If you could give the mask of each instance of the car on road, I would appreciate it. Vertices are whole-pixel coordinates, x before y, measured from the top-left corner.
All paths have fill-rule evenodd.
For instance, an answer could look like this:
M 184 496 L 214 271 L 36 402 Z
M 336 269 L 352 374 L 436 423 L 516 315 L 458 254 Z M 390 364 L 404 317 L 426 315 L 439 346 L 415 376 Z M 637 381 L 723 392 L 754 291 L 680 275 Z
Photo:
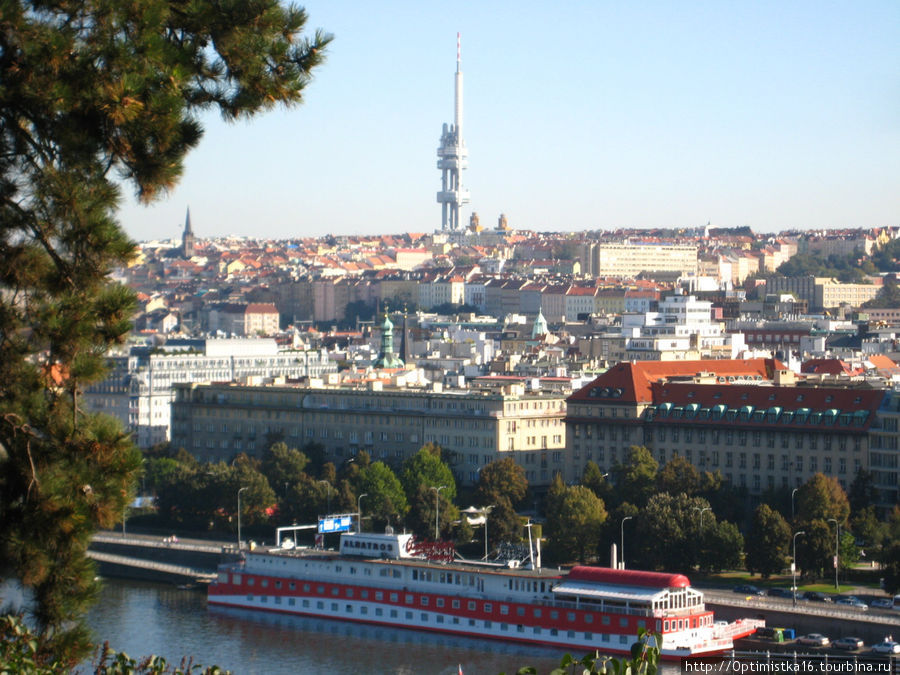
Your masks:
M 828 647 L 830 644 L 830 640 L 828 637 L 818 633 L 811 633 L 806 635 L 802 636 L 797 639 L 797 643 L 801 645 L 823 647 Z
M 755 586 L 751 585 L 740 585 L 733 588 L 733 592 L 748 595 L 765 596 L 765 591 Z
M 865 603 L 854 597 L 842 597 L 833 601 L 837 605 L 853 607 L 863 611 L 868 610 L 868 607 Z
M 792 593 L 789 589 L 779 588 L 771 588 L 767 590 L 770 597 L 791 598 L 793 597 Z
M 833 642 L 832 646 L 837 649 L 855 650 L 860 649 L 864 646 L 864 642 L 861 638 L 855 637 L 842 637 Z
M 892 600 L 889 598 L 874 598 L 870 603 L 871 608 L 877 608 L 890 609 L 892 606 Z
M 886 640 L 872 645 L 871 652 L 878 654 L 900 654 L 900 643 L 890 640 Z
M 815 591 L 807 591 L 803 593 L 803 599 L 805 600 L 819 602 L 832 602 L 832 599 L 824 593 Z

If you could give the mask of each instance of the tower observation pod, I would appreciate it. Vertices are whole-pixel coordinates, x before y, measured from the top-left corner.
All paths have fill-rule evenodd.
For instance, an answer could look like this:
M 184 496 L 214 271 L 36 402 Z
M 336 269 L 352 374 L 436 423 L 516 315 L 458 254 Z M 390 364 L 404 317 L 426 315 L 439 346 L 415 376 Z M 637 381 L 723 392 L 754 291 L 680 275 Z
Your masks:
M 454 124 L 443 124 L 440 145 L 437 150 L 437 167 L 441 172 L 442 188 L 437 194 L 437 201 L 442 207 L 442 231 L 461 231 L 459 212 L 460 205 L 469 203 L 469 192 L 461 185 L 461 171 L 467 168 L 467 151 L 462 133 L 463 76 L 460 65 L 460 34 L 457 33 L 457 57 L 455 79 Z

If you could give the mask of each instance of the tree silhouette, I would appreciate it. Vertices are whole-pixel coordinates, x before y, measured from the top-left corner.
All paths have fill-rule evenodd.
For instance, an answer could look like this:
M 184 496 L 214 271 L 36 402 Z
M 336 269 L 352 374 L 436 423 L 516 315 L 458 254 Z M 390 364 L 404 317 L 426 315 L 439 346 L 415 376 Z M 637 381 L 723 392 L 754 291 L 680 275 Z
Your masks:
M 81 619 L 95 592 L 94 571 L 85 554 L 93 531 L 117 523 L 133 494 L 141 458 L 119 423 L 82 409 L 82 387 L 103 378 L 107 350 L 125 339 L 135 304 L 133 293 L 110 281 L 110 270 L 127 264 L 135 249 L 114 219 L 122 187 L 133 189 L 144 203 L 173 187 L 182 173 L 184 156 L 201 140 L 200 111 L 217 108 L 228 120 L 243 119 L 279 104 L 297 104 L 331 37 L 321 34 L 304 39 L 305 12 L 270 0 L 248 3 L 175 3 L 162 0 L 82 2 L 12 0 L 3 4 L 0 43 L 0 345 L 0 576 L 19 580 L 28 590 L 42 656 L 73 667 L 90 649 L 90 637 Z

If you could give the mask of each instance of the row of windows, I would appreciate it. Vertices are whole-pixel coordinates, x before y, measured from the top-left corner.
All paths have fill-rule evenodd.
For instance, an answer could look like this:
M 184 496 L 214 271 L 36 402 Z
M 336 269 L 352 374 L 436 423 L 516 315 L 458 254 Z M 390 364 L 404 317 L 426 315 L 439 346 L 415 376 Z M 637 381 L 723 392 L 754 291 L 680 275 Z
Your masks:
M 435 623 L 442 624 L 448 621 L 454 625 L 460 625 L 461 617 L 445 617 L 441 615 L 434 616 Z M 480 624 L 484 629 L 493 629 L 493 622 L 489 620 L 478 621 L 474 619 L 468 619 L 468 626 L 476 627 Z M 400 610 L 392 608 L 387 610 L 389 618 L 399 618 Z M 309 608 L 313 607 L 313 601 L 303 598 L 300 603 L 301 608 Z M 407 620 L 415 620 L 414 611 L 406 610 L 403 617 Z M 354 606 L 347 603 L 344 607 L 344 614 L 354 614 Z M 423 611 L 419 616 L 422 622 L 429 622 L 431 615 Z M 316 609 L 325 610 L 325 601 L 319 600 L 314 602 Z M 375 616 L 384 616 L 385 609 L 377 606 L 373 612 Z M 339 612 L 339 603 L 333 601 L 330 605 L 330 612 Z M 369 607 L 358 607 L 359 615 L 368 615 Z M 282 605 L 283 599 L 279 596 L 273 596 L 273 604 Z M 531 632 L 535 635 L 540 635 L 544 629 L 537 627 L 533 627 Z M 546 632 L 552 636 L 556 636 L 560 633 L 555 627 Z M 296 606 L 297 602 L 295 598 L 288 598 L 287 606 Z M 591 641 L 594 635 L 590 632 L 584 632 L 584 638 Z M 500 630 L 505 631 L 511 627 L 506 623 L 500 623 Z M 570 630 L 565 632 L 568 638 L 575 638 L 575 631 Z M 268 604 L 269 596 L 260 596 L 260 601 L 264 604 Z M 610 641 L 610 634 L 602 634 L 601 641 Z M 517 623 L 517 632 L 524 632 L 526 627 Z M 619 637 L 622 643 L 627 642 L 628 637 L 623 635 Z M 248 601 L 253 601 L 255 596 L 251 594 L 246 596 Z M 592 618 L 590 614 L 586 618 L 588 623 L 592 623 Z M 627 621 L 623 620 L 622 626 L 627 628 Z M 536 610 L 538 617 L 540 612 Z M 607 625 L 610 621 L 604 621 Z
M 631 440 L 633 433 L 633 427 L 627 427 L 592 425 L 582 425 L 577 423 L 572 425 L 573 437 L 579 439 L 582 435 L 582 426 L 584 426 L 584 437 L 589 439 L 594 437 L 595 433 L 598 439 L 605 439 L 606 431 L 608 431 L 610 440 L 618 440 L 620 434 L 623 441 L 627 441 Z
M 467 611 L 479 611 L 479 602 L 481 603 L 480 611 L 490 614 L 494 612 L 494 603 L 472 600 L 466 600 Z M 340 587 L 334 586 L 329 589 L 319 583 L 315 588 L 316 595 L 330 595 L 336 597 L 341 595 Z M 359 597 L 367 601 L 372 593 L 375 601 L 382 602 L 385 598 L 385 591 L 360 590 Z M 539 619 L 544 618 L 544 608 L 533 607 L 530 613 L 532 618 Z M 407 605 L 415 604 L 415 596 L 410 593 L 403 593 L 403 603 Z M 507 604 L 498 604 L 498 610 L 501 615 L 510 615 L 511 606 Z M 561 612 L 555 609 L 549 609 L 547 616 L 554 621 L 559 621 Z M 391 603 L 399 603 L 401 593 L 390 591 L 387 595 Z M 419 606 L 428 607 L 431 603 L 431 596 L 421 595 L 419 599 Z M 452 609 L 461 610 L 463 600 L 453 597 L 450 602 Z M 526 618 L 526 606 L 515 606 L 515 616 Z M 577 620 L 575 611 L 565 611 L 564 615 L 567 622 L 571 623 Z M 443 609 L 446 605 L 446 599 L 442 597 L 435 597 L 434 602 L 436 608 Z M 343 597 L 356 598 L 356 589 L 345 587 Z M 618 620 L 618 626 L 626 629 L 629 625 L 629 619 L 621 616 Z M 601 614 L 602 625 L 611 625 L 611 618 L 609 614 Z M 593 623 L 595 616 L 591 613 L 585 613 L 583 619 L 585 623 Z M 312 592 L 312 583 L 302 583 L 302 590 L 306 593 Z M 255 586 L 255 577 L 247 577 L 246 584 L 249 588 Z M 241 585 L 241 574 L 232 575 L 233 583 Z M 260 579 L 260 588 L 268 588 L 269 584 L 268 579 Z M 279 580 L 274 583 L 276 589 L 282 589 L 282 582 Z M 289 582 L 289 588 L 296 591 L 296 582 Z M 645 627 L 645 621 L 638 621 L 638 627 Z
M 433 617 L 436 624 L 450 623 L 452 625 L 461 625 L 462 621 L 459 617 L 445 617 L 441 614 Z M 467 619 L 468 626 L 474 628 L 493 629 L 493 622 L 489 620 L 478 621 L 474 619 Z M 559 630 L 555 628 L 545 629 L 538 627 L 531 627 L 531 635 L 539 635 L 546 634 L 554 637 L 559 635 Z M 395 619 L 400 619 L 400 610 L 391 608 L 387 610 L 388 617 Z M 306 599 L 301 599 L 300 606 L 305 609 L 313 608 L 313 601 Z M 432 617 L 429 613 L 421 612 L 419 618 L 422 623 L 428 623 Z M 331 602 L 329 608 L 331 613 L 340 612 L 340 604 L 336 602 Z M 379 617 L 385 616 L 385 609 L 377 606 L 373 612 L 374 616 Z M 403 619 L 410 621 L 415 619 L 415 612 L 406 610 Z M 325 610 L 326 604 L 323 600 L 315 601 L 315 609 L 320 610 Z M 344 614 L 354 614 L 354 606 L 347 603 L 344 607 Z M 365 616 L 369 614 L 369 607 L 362 606 L 357 608 L 359 614 Z M 511 630 L 511 625 L 506 623 L 499 623 L 500 631 L 507 631 Z M 576 638 L 576 631 L 569 630 L 564 632 L 567 638 L 572 639 Z M 630 638 L 625 635 L 620 635 L 617 640 L 622 644 L 627 644 Z M 526 633 L 526 627 L 518 623 L 515 627 L 517 633 Z M 583 632 L 584 640 L 591 641 L 594 637 L 592 632 Z M 287 606 L 292 607 L 298 606 L 295 598 L 288 598 Z M 610 642 L 612 637 L 608 634 L 601 634 L 600 639 L 604 642 Z M 275 596 L 272 603 L 280 606 L 283 602 L 281 597 Z M 259 600 L 263 604 L 268 604 L 269 596 L 260 596 Z M 255 595 L 246 595 L 247 600 L 251 602 L 255 600 Z
M 751 447 L 761 447 L 764 438 L 766 447 L 775 448 L 776 444 L 783 449 L 789 448 L 793 438 L 793 448 L 817 450 L 820 442 L 825 450 L 831 449 L 836 439 L 838 449 L 847 450 L 850 446 L 856 453 L 862 450 L 862 439 L 861 435 L 800 433 L 766 431 L 768 432 L 725 429 L 727 430 L 711 429 L 708 435 L 710 442 L 716 444 L 723 441 L 727 445 L 733 445 L 746 446 L 749 439 Z M 644 442 L 666 442 L 667 438 L 674 443 L 693 443 L 695 436 L 694 430 L 675 427 L 659 427 L 654 430 L 650 428 L 644 428 Z M 707 443 L 707 430 L 699 428 L 696 432 L 696 443 Z M 599 429 L 598 438 L 603 439 L 603 432 Z

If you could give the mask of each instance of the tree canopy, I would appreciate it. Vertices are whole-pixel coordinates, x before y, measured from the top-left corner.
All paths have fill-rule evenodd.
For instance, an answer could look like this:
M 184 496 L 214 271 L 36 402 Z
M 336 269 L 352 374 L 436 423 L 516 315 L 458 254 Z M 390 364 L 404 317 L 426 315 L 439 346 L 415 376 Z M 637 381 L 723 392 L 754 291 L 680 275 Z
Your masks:
M 577 561 L 586 562 L 596 556 L 601 534 L 601 527 L 608 517 L 603 501 L 585 486 L 563 486 L 559 490 L 559 483 L 553 482 L 557 492 L 549 502 L 547 512 L 547 533 L 550 538 L 551 546 L 548 552 L 556 560 L 562 562 Z
M 700 472 L 684 456 L 676 455 L 661 468 L 657 476 L 657 483 L 659 490 L 673 494 L 683 493 L 689 496 L 693 496 L 700 490 L 701 478 Z
M 90 648 L 90 638 L 80 620 L 94 592 L 94 572 L 85 554 L 92 533 L 119 520 L 132 494 L 141 459 L 120 424 L 81 409 L 81 388 L 103 377 L 107 349 L 126 338 L 134 305 L 133 293 L 110 281 L 109 271 L 129 261 L 134 247 L 115 220 L 121 186 L 130 186 L 145 203 L 175 185 L 182 172 L 184 158 L 203 136 L 198 113 L 217 108 L 226 119 L 246 118 L 279 104 L 298 104 L 315 68 L 320 64 L 330 37 L 322 32 L 303 38 L 306 12 L 274 1 L 206 3 L 50 0 L 38 3 L 12 0 L 4 3 L 0 45 L 0 313 L 0 576 L 16 578 L 30 590 L 41 654 L 73 666 Z
M 836 478 L 818 472 L 808 480 L 798 491 L 796 496 L 797 514 L 800 519 L 806 521 L 836 519 L 841 526 L 845 524 L 850 512 L 849 502 L 846 494 Z
M 659 465 L 650 452 L 646 447 L 633 445 L 629 447 L 622 463 L 615 466 L 612 471 L 615 481 L 617 494 L 620 502 L 627 501 L 642 507 L 656 490 L 656 482 Z
M 364 513 L 375 520 L 373 526 L 398 523 L 409 509 L 407 499 L 399 480 L 389 466 L 383 462 L 377 461 L 363 468 L 360 472 L 359 496 L 365 494 L 360 516 Z
M 513 507 L 525 497 L 528 485 L 524 469 L 516 463 L 512 457 L 505 457 L 485 465 L 480 472 L 477 488 L 477 496 L 483 506 L 496 503 L 502 499 L 507 499 Z
M 420 486 L 428 488 L 445 486 L 441 491 L 445 497 L 452 501 L 456 497 L 457 491 L 455 478 L 449 466 L 442 458 L 442 451 L 439 445 L 427 444 L 404 462 L 400 478 L 402 484 L 408 500 L 412 501 Z
M 746 539 L 747 546 L 746 559 L 747 569 L 752 573 L 759 573 L 765 578 L 780 572 L 786 565 L 786 556 L 791 537 L 790 525 L 779 513 L 766 504 L 760 504 L 754 512 L 751 526 Z

